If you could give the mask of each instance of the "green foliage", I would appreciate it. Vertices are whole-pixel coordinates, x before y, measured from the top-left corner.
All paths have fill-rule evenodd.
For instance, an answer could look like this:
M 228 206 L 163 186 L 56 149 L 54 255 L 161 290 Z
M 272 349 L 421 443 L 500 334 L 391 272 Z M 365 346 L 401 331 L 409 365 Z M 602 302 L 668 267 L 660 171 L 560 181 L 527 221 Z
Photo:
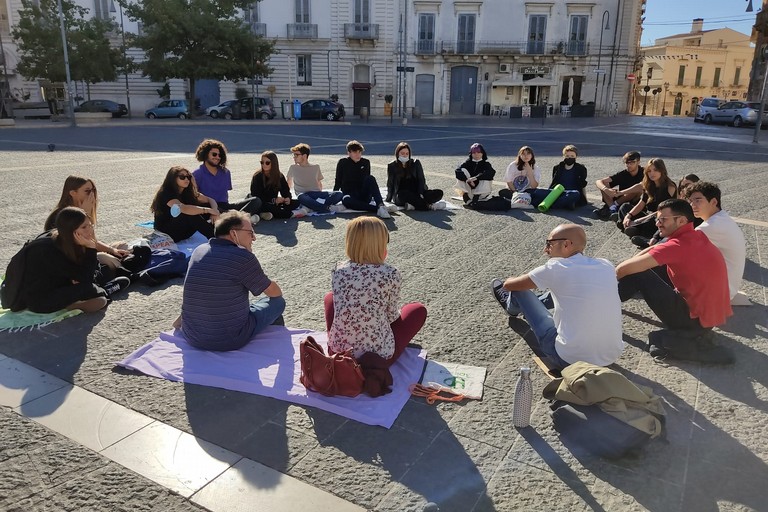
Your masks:
M 29 0 L 22 0 L 22 8 L 19 14 L 19 23 L 12 29 L 12 36 L 18 47 L 20 57 L 17 69 L 27 80 L 45 78 L 53 82 L 62 82 L 66 80 L 66 76 L 57 4 L 57 0 L 44 0 L 34 3 Z M 113 81 L 117 78 L 117 70 L 125 66 L 130 67 L 130 63 L 124 62 L 121 48 L 111 48 L 107 33 L 115 29 L 115 25 L 112 21 L 97 19 L 85 19 L 89 10 L 69 0 L 62 0 L 62 9 L 67 40 L 71 76 L 73 80 L 80 80 L 90 83 Z
M 165 99 L 170 99 L 170 84 L 166 82 L 161 89 L 156 89 L 156 91 L 160 98 Z

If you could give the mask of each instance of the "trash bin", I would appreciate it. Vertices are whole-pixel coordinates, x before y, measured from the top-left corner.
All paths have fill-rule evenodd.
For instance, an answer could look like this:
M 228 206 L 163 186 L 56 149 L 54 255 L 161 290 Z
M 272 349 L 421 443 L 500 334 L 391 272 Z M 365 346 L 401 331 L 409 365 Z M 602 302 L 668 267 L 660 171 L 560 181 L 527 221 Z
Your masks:
M 545 117 L 546 107 L 542 105 L 543 106 L 531 106 L 530 117 L 533 118 L 543 118 Z
M 359 112 L 359 117 L 362 119 L 367 119 L 368 117 L 368 107 L 360 107 Z
M 522 115 L 523 110 L 522 106 L 511 106 L 510 109 L 509 113 L 510 119 L 517 119 L 522 118 L 523 113 Z
M 484 103 L 482 107 L 482 115 L 487 116 L 489 116 L 491 112 L 491 105 L 488 103 Z
M 293 118 L 297 120 L 301 120 L 301 101 L 297 99 L 293 101 Z
M 281 107 L 282 119 L 290 119 L 291 117 L 291 102 L 288 100 L 281 100 Z

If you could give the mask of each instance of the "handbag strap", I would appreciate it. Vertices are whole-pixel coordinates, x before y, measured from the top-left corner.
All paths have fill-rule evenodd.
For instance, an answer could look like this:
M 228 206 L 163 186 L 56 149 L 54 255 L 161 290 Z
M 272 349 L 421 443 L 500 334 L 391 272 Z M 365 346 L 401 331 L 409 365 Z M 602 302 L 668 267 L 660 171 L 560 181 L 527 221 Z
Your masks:
M 466 395 L 456 393 L 449 388 L 443 387 L 435 383 L 429 383 L 429 385 L 424 385 L 416 383 L 409 386 L 409 390 L 412 395 L 425 397 L 428 404 L 433 404 L 437 401 L 458 402 L 464 399 Z M 453 396 L 440 396 L 441 391 Z

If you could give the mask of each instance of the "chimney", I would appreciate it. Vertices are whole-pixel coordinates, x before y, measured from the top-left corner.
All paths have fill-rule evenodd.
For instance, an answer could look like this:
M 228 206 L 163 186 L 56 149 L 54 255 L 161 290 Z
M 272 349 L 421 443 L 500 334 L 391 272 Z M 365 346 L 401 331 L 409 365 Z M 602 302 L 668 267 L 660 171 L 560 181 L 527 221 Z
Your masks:
M 693 19 L 691 33 L 700 32 L 703 30 L 703 25 L 704 21 L 703 18 L 695 18 L 697 19 Z

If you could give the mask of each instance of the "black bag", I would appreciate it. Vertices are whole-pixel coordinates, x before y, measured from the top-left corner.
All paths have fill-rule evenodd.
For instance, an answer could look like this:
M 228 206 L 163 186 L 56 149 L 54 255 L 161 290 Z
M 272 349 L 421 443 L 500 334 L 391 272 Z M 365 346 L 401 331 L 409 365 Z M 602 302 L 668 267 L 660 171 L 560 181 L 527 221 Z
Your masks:
M 4 278 L 0 287 L 0 303 L 4 309 L 9 309 L 15 312 L 20 311 L 26 308 L 20 293 L 25 269 L 26 259 L 26 251 L 30 245 L 39 243 L 50 240 L 52 236 L 51 230 L 39 235 L 35 238 L 27 241 L 24 245 L 11 259 L 8 265 Z
M 559 400 L 555 400 L 550 406 L 554 429 L 559 432 L 565 443 L 571 442 L 598 456 L 613 459 L 619 458 L 641 449 L 652 438 L 649 434 L 626 423 L 605 412 L 596 404 L 587 406 L 574 404 Z
M 502 197 L 494 196 L 486 200 L 482 200 L 467 206 L 467 208 L 482 211 L 506 211 L 511 209 L 511 205 L 510 201 Z
M 137 273 L 145 269 L 149 265 L 152 251 L 149 246 L 137 245 L 132 248 L 132 252 L 121 260 L 121 266 L 131 273 Z

